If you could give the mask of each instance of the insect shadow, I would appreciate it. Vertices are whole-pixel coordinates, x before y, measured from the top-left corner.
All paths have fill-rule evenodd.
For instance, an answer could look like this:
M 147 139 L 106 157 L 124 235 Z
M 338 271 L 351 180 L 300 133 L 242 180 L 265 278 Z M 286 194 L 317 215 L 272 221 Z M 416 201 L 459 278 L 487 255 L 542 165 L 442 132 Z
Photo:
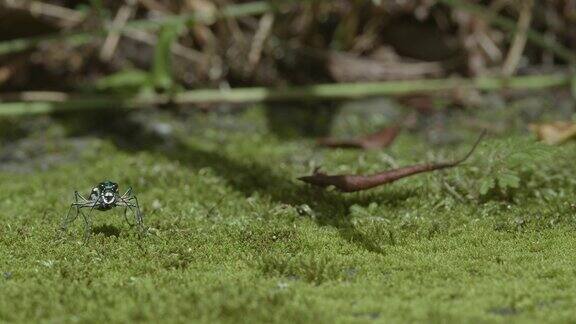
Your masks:
M 119 237 L 121 232 L 121 229 L 115 226 L 106 224 L 102 224 L 104 225 L 95 226 L 92 230 L 92 234 L 102 234 L 106 237 Z

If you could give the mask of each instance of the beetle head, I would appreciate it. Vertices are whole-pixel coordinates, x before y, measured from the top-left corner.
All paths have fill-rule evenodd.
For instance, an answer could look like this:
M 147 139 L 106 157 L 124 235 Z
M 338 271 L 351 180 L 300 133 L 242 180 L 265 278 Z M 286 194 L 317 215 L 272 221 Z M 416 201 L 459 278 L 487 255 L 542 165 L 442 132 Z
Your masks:
M 102 200 L 103 204 L 108 205 L 113 205 L 116 201 L 116 199 L 118 195 L 118 184 L 111 181 L 106 181 L 99 184 L 98 187 L 99 194 Z

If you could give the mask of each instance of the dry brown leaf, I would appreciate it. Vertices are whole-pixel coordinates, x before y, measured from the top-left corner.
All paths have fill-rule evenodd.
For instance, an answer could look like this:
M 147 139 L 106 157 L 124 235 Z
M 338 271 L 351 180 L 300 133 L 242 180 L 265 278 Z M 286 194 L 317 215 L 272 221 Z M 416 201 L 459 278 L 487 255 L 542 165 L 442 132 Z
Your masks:
M 549 145 L 556 145 L 561 144 L 567 141 L 572 139 L 576 139 L 576 122 L 565 122 L 559 121 L 557 122 L 548 123 L 542 124 L 530 124 L 529 127 L 532 132 L 535 133 L 538 139 Z
M 367 150 L 370 149 L 388 148 L 394 141 L 400 132 L 402 127 L 392 126 L 383 129 L 375 133 L 352 139 L 346 139 L 324 138 L 318 140 L 318 145 L 331 148 L 358 148 Z
M 449 162 L 433 163 L 418 164 L 385 171 L 379 173 L 368 175 L 357 175 L 345 174 L 331 175 L 321 172 L 318 167 L 314 171 L 312 175 L 298 178 L 299 180 L 315 186 L 324 188 L 333 186 L 338 190 L 342 192 L 354 192 L 366 190 L 399 180 L 400 179 L 421 173 L 455 167 L 467 160 L 473 153 L 487 132 L 484 130 L 468 154 L 459 160 Z

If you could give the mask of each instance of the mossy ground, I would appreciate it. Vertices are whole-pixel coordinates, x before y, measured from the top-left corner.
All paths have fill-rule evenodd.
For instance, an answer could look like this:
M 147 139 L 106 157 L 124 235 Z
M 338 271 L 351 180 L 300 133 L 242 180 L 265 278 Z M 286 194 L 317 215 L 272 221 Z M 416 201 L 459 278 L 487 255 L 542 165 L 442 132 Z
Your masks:
M 175 322 L 375 322 L 511 322 L 572 322 L 576 303 L 576 184 L 571 178 L 576 172 L 576 145 L 570 144 L 547 151 L 552 161 L 525 169 L 519 189 L 478 197 L 474 187 L 482 181 L 474 170 L 487 163 L 486 156 L 498 139 L 488 138 L 477 155 L 459 169 L 417 176 L 365 193 L 345 194 L 313 189 L 295 180 L 320 164 L 330 172 L 368 172 L 392 166 L 450 157 L 466 151 L 476 132 L 468 132 L 463 141 L 449 147 L 430 146 L 418 134 L 403 134 L 391 150 L 371 152 L 316 150 L 310 140 L 297 139 L 282 140 L 259 128 L 244 131 L 203 130 L 169 148 L 126 151 L 103 139 L 97 150 L 76 161 L 46 171 L 23 174 L 0 173 L 0 322 L 130 322 L 134 321 Z M 151 234 L 140 240 L 124 222 L 120 211 L 94 213 L 94 232 L 87 244 L 82 241 L 82 223 L 78 220 L 63 239 L 56 231 L 76 189 L 84 192 L 103 179 L 117 180 L 121 187 L 133 186 L 142 206 Z M 508 139 L 511 148 L 517 143 L 530 147 L 525 135 L 517 134 Z

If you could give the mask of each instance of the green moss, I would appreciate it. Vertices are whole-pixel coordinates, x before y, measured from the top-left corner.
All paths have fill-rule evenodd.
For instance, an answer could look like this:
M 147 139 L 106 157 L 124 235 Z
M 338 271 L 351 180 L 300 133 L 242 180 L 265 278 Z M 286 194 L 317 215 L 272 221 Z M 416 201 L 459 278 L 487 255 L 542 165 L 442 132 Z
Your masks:
M 571 321 L 576 300 L 575 201 L 576 150 L 573 144 L 547 150 L 548 162 L 526 163 L 518 173 L 523 176 L 518 187 L 504 193 L 478 197 L 477 190 L 486 167 L 505 168 L 500 158 L 492 166 L 487 154 L 478 154 L 458 169 L 413 177 L 369 192 L 346 195 L 312 189 L 293 179 L 320 164 L 329 172 L 369 172 L 384 168 L 454 155 L 466 151 L 473 137 L 454 148 L 432 150 L 415 135 L 403 135 L 391 150 L 383 152 L 315 151 L 311 141 L 297 140 L 281 141 L 265 132 L 200 132 L 172 150 L 123 151 L 106 141 L 97 146 L 97 152 L 82 155 L 80 160 L 43 172 L 20 174 L 0 173 L 0 291 L 0 321 L 95 322 L 167 321 L 174 322 L 287 322 L 366 322 L 370 321 L 395 322 Z M 120 211 L 94 213 L 95 233 L 89 242 L 82 244 L 82 224 L 76 221 L 65 238 L 60 239 L 56 230 L 72 199 L 74 188 L 84 192 L 104 178 L 116 181 L 123 187 L 134 186 L 152 234 L 141 240 L 124 223 Z M 508 149 L 489 138 L 480 150 Z M 510 138 L 510 145 L 531 146 L 520 136 Z

